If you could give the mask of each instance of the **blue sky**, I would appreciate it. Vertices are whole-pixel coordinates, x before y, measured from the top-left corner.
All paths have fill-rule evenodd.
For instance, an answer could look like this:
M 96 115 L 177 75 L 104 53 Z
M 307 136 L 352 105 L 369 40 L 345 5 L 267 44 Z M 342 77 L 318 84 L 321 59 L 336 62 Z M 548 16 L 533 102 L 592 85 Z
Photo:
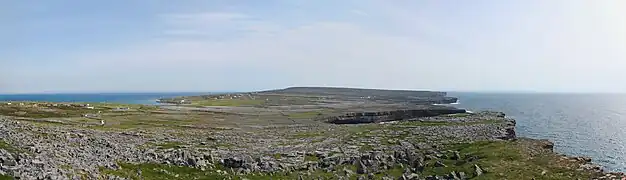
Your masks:
M 197 0 L 177 1 L 155 0 L 111 1 L 45 0 L 0 1 L 0 93 L 79 92 L 234 91 L 280 88 L 290 86 L 348 86 L 352 87 L 464 91 L 612 92 L 626 92 L 626 83 L 620 83 L 626 69 L 626 2 L 618 0 L 591 1 L 583 0 L 513 0 L 509 1 L 489 0 L 463 1 L 446 0 L 404 1 L 365 0 L 327 1 L 284 0 L 256 1 Z

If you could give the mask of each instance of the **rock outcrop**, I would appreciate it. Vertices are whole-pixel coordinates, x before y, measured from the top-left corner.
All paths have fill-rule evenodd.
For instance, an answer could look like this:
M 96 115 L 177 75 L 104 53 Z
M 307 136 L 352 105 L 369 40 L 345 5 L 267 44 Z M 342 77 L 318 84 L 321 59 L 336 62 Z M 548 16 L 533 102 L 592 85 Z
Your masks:
M 418 118 L 425 117 L 429 117 L 450 114 L 466 113 L 467 111 L 463 109 L 459 109 L 448 107 L 436 107 L 432 108 L 417 109 L 403 110 L 388 111 L 374 112 L 368 112 L 350 113 L 343 115 L 339 116 L 327 117 L 324 118 L 326 122 L 337 124 L 353 124 L 370 123 L 374 123 L 405 120 Z

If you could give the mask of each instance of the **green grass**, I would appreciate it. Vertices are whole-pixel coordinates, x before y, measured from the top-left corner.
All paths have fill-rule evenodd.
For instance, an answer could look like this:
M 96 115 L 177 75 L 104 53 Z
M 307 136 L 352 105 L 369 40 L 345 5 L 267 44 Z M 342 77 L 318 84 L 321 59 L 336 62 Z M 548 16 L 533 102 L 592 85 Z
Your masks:
M 3 140 L 0 140 L 0 149 L 3 149 L 7 151 L 12 154 L 16 154 L 26 152 L 22 150 L 14 147 L 8 144 Z M 14 180 L 15 178 L 11 176 L 7 175 L 0 175 L 0 180 Z
M 122 104 L 100 103 L 58 103 L 36 102 L 13 102 L 11 106 L 4 103 L 0 103 L 0 115 L 12 116 L 30 118 L 50 118 L 73 117 L 80 117 L 85 114 L 94 114 L 100 111 L 104 113 L 110 113 L 110 110 L 120 107 L 126 107 L 130 108 L 129 112 L 146 112 L 159 109 L 155 106 L 141 105 Z M 89 109 L 82 107 L 64 106 L 64 104 L 78 105 L 81 104 L 91 104 L 89 105 L 95 109 Z M 58 104 L 58 106 L 46 106 L 43 104 Z M 35 107 L 34 104 L 41 104 Z M 25 105 L 19 105 L 23 103 Z
M 274 157 L 276 159 L 281 159 L 282 157 L 283 156 L 279 153 L 275 153 L 277 154 L 273 154 L 272 157 Z
M 103 130 L 116 129 L 136 129 L 143 128 L 141 129 L 150 128 L 187 128 L 183 125 L 189 125 L 193 127 L 195 125 L 203 122 L 202 117 L 209 119 L 213 118 L 213 115 L 177 115 L 179 116 L 172 115 L 154 114 L 143 112 L 135 112 L 133 113 L 123 114 L 105 115 L 101 116 L 105 121 L 105 126 L 95 125 L 90 128 Z M 93 123 L 99 123 L 99 120 L 93 120 L 92 124 Z
M 304 159 L 306 161 L 313 161 L 315 162 L 319 160 L 320 159 L 316 156 L 310 155 L 306 155 Z
M 14 180 L 15 178 L 11 176 L 7 175 L 0 175 L 0 180 Z
M 220 167 L 219 166 L 214 169 L 205 171 L 198 169 L 187 167 L 175 166 L 149 163 L 147 164 L 138 164 L 138 165 L 126 163 L 117 163 L 121 166 L 121 170 L 113 170 L 105 168 L 100 168 L 100 171 L 104 174 L 115 175 L 135 180 L 143 179 L 158 180 L 205 180 L 228 179 L 240 179 L 263 180 L 284 180 L 297 179 L 298 174 L 294 173 L 278 173 L 273 175 L 267 174 L 261 174 L 235 175 L 229 169 Z M 315 172 L 314 176 L 331 177 L 329 173 Z M 227 172 L 228 174 L 218 172 L 218 170 Z M 137 175 L 139 170 L 141 170 L 141 176 Z
M 160 149 L 174 149 L 181 148 L 179 147 L 185 145 L 185 144 L 178 142 L 164 142 L 166 143 L 157 144 L 156 146 Z
M 303 133 L 298 133 L 292 136 L 292 138 L 297 138 L 295 139 L 304 138 L 309 138 L 321 136 L 325 135 L 321 132 L 301 132 Z
M 70 165 L 66 164 L 62 164 L 62 166 L 61 164 L 59 168 L 61 169 L 68 170 L 70 170 L 74 168 Z
M 415 126 L 464 126 L 480 124 L 489 124 L 502 123 L 505 121 L 497 120 L 481 120 L 483 121 L 463 122 L 456 122 L 436 121 L 405 121 L 394 124 L 392 126 L 406 125 Z
M 191 105 L 200 106 L 250 106 L 261 105 L 265 102 L 262 100 L 258 100 L 238 99 L 210 99 L 206 100 L 192 101 Z
M 442 115 L 442 116 L 451 117 L 467 117 L 473 115 L 469 113 L 457 113 L 455 114 Z
M 14 154 L 21 153 L 25 152 L 26 151 L 22 150 L 10 145 L 4 141 L 2 140 L 0 140 L 0 149 L 3 149 L 9 152 L 10 153 Z
M 230 148 L 237 147 L 236 145 L 230 143 L 222 142 L 218 142 L 217 144 L 216 142 L 216 147 Z
M 543 179 L 574 179 L 578 178 L 585 179 L 590 179 L 591 174 L 587 172 L 577 171 L 577 165 L 570 162 L 560 162 L 558 156 L 550 152 L 546 151 L 537 150 L 535 146 L 526 140 L 521 140 L 512 142 L 501 141 L 493 142 L 478 142 L 451 146 L 449 149 L 459 151 L 463 160 L 460 161 L 447 159 L 440 159 L 441 162 L 447 165 L 447 167 L 435 167 L 431 166 L 438 160 L 430 160 L 425 163 L 432 165 L 425 168 L 424 175 L 448 174 L 453 171 L 460 172 L 465 172 L 468 177 L 473 177 L 475 163 L 484 170 L 484 174 L 478 179 L 528 179 L 532 177 Z M 478 160 L 471 162 L 466 161 L 469 156 L 477 157 Z M 545 175 L 540 175 L 543 170 L 549 172 Z M 452 156 L 452 154 L 447 155 Z
M 315 103 L 318 99 L 318 97 L 303 96 L 299 95 L 281 94 L 265 94 L 257 96 L 257 99 L 262 99 L 266 100 L 265 104 L 270 105 L 306 105 L 315 104 Z
M 292 113 L 288 114 L 288 117 L 294 119 L 309 119 L 317 117 L 323 115 L 323 112 L 319 111 L 309 111 L 307 112 L 302 112 Z

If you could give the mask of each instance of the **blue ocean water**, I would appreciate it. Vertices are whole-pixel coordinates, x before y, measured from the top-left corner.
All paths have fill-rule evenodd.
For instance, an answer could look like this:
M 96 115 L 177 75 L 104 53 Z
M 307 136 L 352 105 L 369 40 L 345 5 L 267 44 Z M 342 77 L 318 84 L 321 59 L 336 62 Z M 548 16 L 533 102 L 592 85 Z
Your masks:
M 626 172 L 626 94 L 506 94 L 484 93 L 450 93 L 448 95 L 461 98 L 459 104 L 454 106 L 465 108 L 472 111 L 493 110 L 505 112 L 509 116 L 517 120 L 516 132 L 518 136 L 544 139 L 548 139 L 555 143 L 555 151 L 569 155 L 592 157 L 594 162 L 604 166 L 606 170 Z
M 625 172 L 626 168 L 626 95 L 616 94 L 515 94 L 493 93 L 459 93 L 453 92 L 448 95 L 460 98 L 460 103 L 454 106 L 467 109 L 473 111 L 492 110 L 505 112 L 508 116 L 517 120 L 517 130 L 518 136 L 544 139 L 548 139 L 555 143 L 555 151 L 570 155 L 592 157 L 595 163 L 605 166 L 607 170 Z M 18 95 L 0 95 L 0 101 L 40 101 L 63 102 L 104 102 L 142 104 L 155 104 L 158 98 L 206 94 L 208 93 L 109 93 L 107 94 L 40 94 Z
M 183 93 L 110 93 L 88 94 L 12 94 L 4 95 L 0 94 L 0 101 L 36 101 L 59 102 L 84 102 L 99 103 L 103 102 L 112 103 L 139 104 L 150 104 L 148 105 L 158 104 L 155 100 L 162 98 L 184 96 L 211 94 L 212 93 L 193 93 L 185 92 Z

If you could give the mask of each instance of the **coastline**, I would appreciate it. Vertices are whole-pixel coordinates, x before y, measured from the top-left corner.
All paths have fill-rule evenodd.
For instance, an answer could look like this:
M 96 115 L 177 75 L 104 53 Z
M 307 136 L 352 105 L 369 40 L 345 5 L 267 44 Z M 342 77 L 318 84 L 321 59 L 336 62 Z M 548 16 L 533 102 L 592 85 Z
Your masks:
M 8 116 L 0 116 L 0 136 L 4 144 L 0 149 L 0 158 L 11 165 L 0 168 L 0 172 L 25 179 L 40 177 L 58 178 L 78 176 L 112 179 L 144 177 L 176 179 L 199 177 L 225 178 L 234 177 L 288 179 L 303 177 L 334 179 L 341 178 L 403 178 L 410 179 L 463 177 L 488 179 L 517 178 L 561 179 L 566 178 L 613 179 L 621 178 L 623 173 L 605 172 L 589 158 L 565 156 L 554 152 L 554 144 L 546 140 L 517 137 L 515 130 L 516 122 L 500 112 L 478 112 L 474 113 L 452 112 L 426 116 L 422 113 L 408 113 L 401 111 L 401 116 L 395 115 L 403 105 L 373 104 L 368 109 L 357 103 L 358 108 L 334 112 L 324 109 L 315 109 L 315 105 L 261 106 L 255 99 L 245 100 L 210 100 L 202 104 L 232 105 L 217 110 L 209 108 L 181 109 L 165 109 L 150 105 L 126 105 L 127 109 L 99 104 L 94 104 L 92 109 L 80 106 L 58 109 L 58 113 L 44 103 L 12 107 L 21 109 Z M 331 121 L 320 120 L 319 116 L 346 119 L 372 119 L 375 121 L 359 124 L 336 124 Z M 106 120 L 106 125 L 99 125 L 99 121 L 82 118 L 83 113 L 98 112 L 100 118 Z M 402 117 L 393 123 L 380 123 L 389 117 Z M 277 99 L 292 98 L 299 101 L 303 97 L 279 95 Z M 390 109 L 373 113 L 371 117 L 367 114 L 370 109 Z M 412 105 L 406 109 L 424 108 L 428 111 L 428 106 Z M 353 111 L 365 113 L 361 115 L 349 115 Z M 140 169 L 144 173 L 138 175 L 134 169 Z M 317 102 L 329 99 L 313 98 Z M 192 104 L 180 107 L 196 107 Z

